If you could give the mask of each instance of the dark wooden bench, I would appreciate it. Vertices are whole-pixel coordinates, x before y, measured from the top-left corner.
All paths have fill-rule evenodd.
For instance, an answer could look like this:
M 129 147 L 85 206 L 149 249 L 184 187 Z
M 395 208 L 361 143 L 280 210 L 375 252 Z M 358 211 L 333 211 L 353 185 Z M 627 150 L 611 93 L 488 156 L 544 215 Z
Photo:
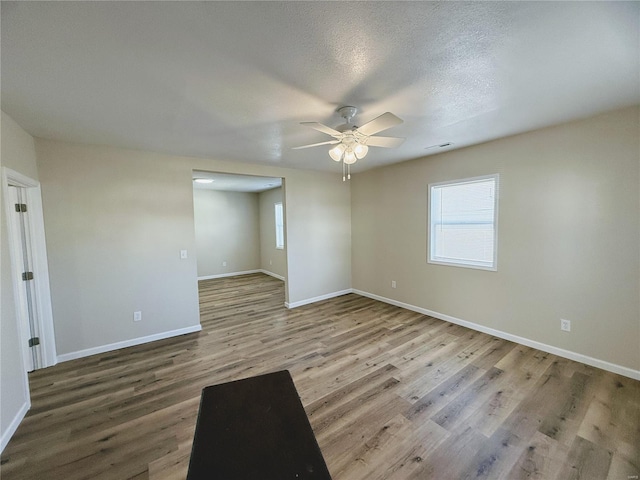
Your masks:
M 188 473 L 187 480 L 304 480 L 332 480 L 329 473 L 292 379 L 288 371 L 272 373 L 204 388 L 202 393 Z

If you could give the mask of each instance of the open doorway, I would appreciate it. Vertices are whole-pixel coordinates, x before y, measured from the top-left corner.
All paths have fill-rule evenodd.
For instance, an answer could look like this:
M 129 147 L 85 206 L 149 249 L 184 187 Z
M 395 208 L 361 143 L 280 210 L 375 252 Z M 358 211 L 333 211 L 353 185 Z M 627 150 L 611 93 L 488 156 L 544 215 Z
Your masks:
M 194 216 L 198 281 L 202 281 L 253 274 L 264 274 L 286 282 L 287 268 L 284 182 L 282 178 L 199 171 L 193 171 Z

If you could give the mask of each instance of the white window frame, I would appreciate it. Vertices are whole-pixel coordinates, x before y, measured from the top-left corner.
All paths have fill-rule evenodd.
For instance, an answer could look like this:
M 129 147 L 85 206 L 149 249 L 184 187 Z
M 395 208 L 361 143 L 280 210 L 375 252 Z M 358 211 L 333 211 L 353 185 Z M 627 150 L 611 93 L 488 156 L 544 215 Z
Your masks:
M 427 263 L 434 264 L 476 269 L 492 271 L 497 271 L 498 245 L 498 219 L 499 193 L 500 189 L 499 184 L 499 174 L 488 175 L 428 184 L 427 228 L 428 232 L 427 237 Z M 433 231 L 432 216 L 432 207 L 434 204 L 432 197 L 435 188 L 446 186 L 453 186 L 486 181 L 487 180 L 493 180 L 495 184 L 494 197 L 493 225 L 494 227 L 493 250 L 493 260 L 491 264 L 471 260 L 465 261 L 457 259 L 442 257 L 439 258 L 435 256 L 435 232 Z
M 284 211 L 282 202 L 274 202 L 275 222 L 275 229 L 276 249 L 284 249 L 285 242 L 284 235 Z M 278 222 L 280 218 L 280 223 Z

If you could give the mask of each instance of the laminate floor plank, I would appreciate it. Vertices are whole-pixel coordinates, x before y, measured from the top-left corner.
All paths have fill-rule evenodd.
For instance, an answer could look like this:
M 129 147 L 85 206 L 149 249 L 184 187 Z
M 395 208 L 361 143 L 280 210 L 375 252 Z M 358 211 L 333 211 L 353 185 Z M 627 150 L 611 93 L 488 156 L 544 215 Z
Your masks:
M 1 456 L 0 475 L 5 480 L 185 480 L 201 392 L 206 386 L 287 368 L 291 374 L 330 471 L 335 480 L 459 480 L 465 478 L 503 480 L 628 479 L 640 474 L 640 382 L 352 293 L 290 310 L 284 307 L 284 282 L 259 273 L 198 282 L 202 331 L 71 361 L 29 374 L 32 407 Z
M 556 480 L 599 480 L 607 477 L 609 471 L 612 458 L 612 452 L 596 445 L 578 436 L 576 436 L 562 469 L 556 477 Z
M 537 431 L 530 440 L 526 449 L 521 454 L 516 463 L 507 474 L 502 476 L 506 480 L 543 480 L 556 478 L 563 465 L 568 455 L 569 448 L 563 445 L 558 444 L 558 442 Z

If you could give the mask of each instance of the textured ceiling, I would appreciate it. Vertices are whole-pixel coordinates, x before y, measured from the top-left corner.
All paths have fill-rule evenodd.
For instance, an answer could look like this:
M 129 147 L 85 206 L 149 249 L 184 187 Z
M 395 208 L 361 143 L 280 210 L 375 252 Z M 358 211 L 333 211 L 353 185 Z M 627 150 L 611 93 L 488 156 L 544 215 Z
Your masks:
M 407 137 L 405 144 L 395 149 L 372 148 L 368 156 L 353 167 L 357 171 L 443 151 L 429 146 L 450 142 L 458 148 L 640 102 L 640 2 L 43 2 L 2 2 L 1 36 L 2 109 L 34 136 L 77 142 L 121 146 L 161 152 L 338 172 L 339 168 L 327 155 L 327 146 L 295 151 L 290 147 L 329 140 L 327 136 L 299 124 L 304 121 L 318 121 L 333 127 L 343 122 L 334 111 L 342 105 L 354 105 L 360 110 L 355 123 L 360 125 L 389 110 L 406 123 L 380 134 Z

